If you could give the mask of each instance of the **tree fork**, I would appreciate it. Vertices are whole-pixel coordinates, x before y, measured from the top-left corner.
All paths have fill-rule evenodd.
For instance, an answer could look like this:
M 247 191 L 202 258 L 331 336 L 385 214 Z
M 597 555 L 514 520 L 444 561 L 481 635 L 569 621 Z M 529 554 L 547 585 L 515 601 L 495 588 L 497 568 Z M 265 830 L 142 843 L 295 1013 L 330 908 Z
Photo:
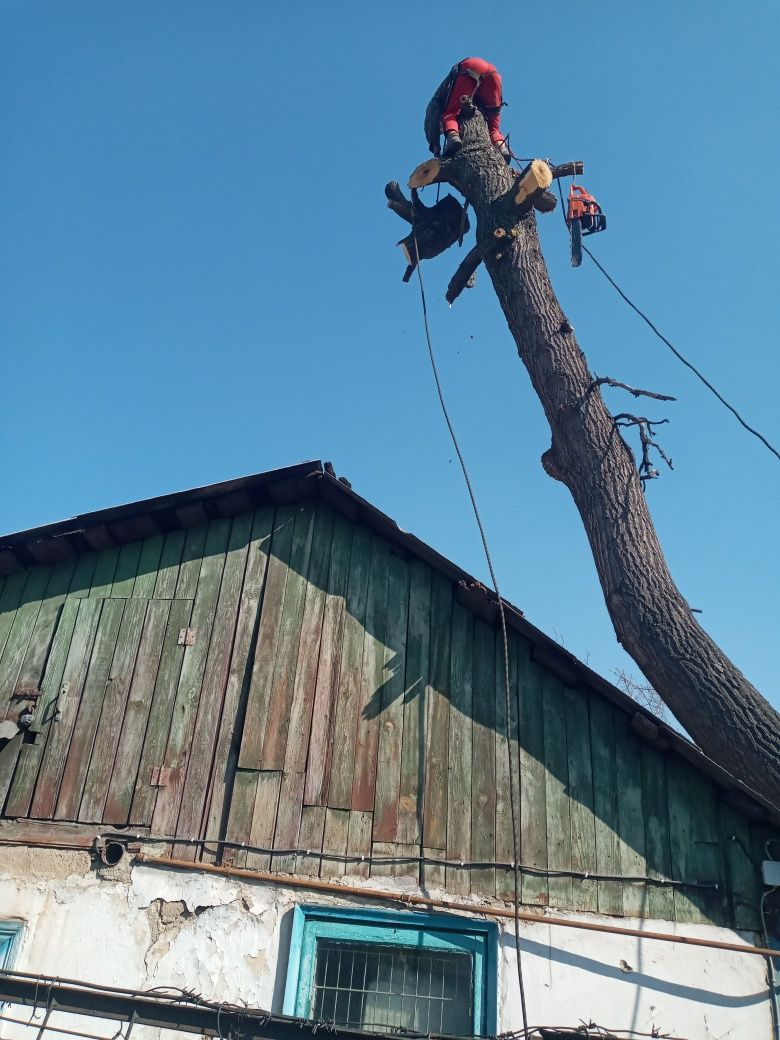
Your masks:
M 516 177 L 491 145 L 483 117 L 477 112 L 462 121 L 463 148 L 438 165 L 431 182 L 447 182 L 463 194 L 477 217 L 477 244 L 522 359 L 548 419 L 553 442 L 542 458 L 546 473 L 568 486 L 580 514 L 590 544 L 604 597 L 617 637 L 659 695 L 704 752 L 774 805 L 780 808 L 780 717 L 701 627 L 671 577 L 649 513 L 635 459 L 616 426 L 552 288 L 541 251 L 533 209 L 515 204 Z M 497 229 L 510 230 L 501 252 L 489 247 Z

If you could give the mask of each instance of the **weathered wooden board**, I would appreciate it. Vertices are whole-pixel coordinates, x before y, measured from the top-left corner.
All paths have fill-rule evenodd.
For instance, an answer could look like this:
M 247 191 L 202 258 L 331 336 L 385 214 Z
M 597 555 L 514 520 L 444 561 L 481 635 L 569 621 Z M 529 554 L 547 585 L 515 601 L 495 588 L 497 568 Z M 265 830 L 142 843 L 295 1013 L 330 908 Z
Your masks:
M 347 863 L 345 874 L 353 876 L 368 877 L 370 872 L 369 865 L 372 847 L 372 833 L 374 817 L 371 812 L 363 811 L 352 811 L 350 815 L 347 845 L 347 855 L 365 857 L 365 860 Z
M 357 718 L 351 804 L 352 810 L 369 811 L 373 810 L 377 770 L 380 717 L 383 705 L 383 688 L 385 680 L 387 597 L 390 555 L 386 543 L 375 538 L 372 544 L 361 675 L 357 705 Z
M 525 640 L 518 639 L 517 643 L 520 696 L 520 764 L 522 783 L 520 812 L 521 828 L 521 856 L 523 864 L 543 870 L 548 867 L 547 840 L 547 810 L 546 803 L 547 773 L 545 761 L 544 717 L 542 691 L 542 672 L 530 659 L 530 647 Z M 523 903 L 543 905 L 548 904 L 548 885 L 546 875 L 524 872 L 521 887 Z
M 105 598 L 103 604 L 93 648 L 62 776 L 55 812 L 56 819 L 76 820 L 101 712 L 110 676 L 110 670 L 117 643 L 121 621 L 125 607 L 125 601 Z
M 261 601 L 265 583 L 274 518 L 274 510 L 265 506 L 254 513 L 236 631 L 210 781 L 211 785 L 205 835 L 213 843 L 221 837 L 227 812 L 226 796 L 237 761 L 245 701 L 248 695 L 252 666 L 251 656 L 258 629 Z M 203 858 L 213 862 L 218 856 L 218 849 L 210 845 L 204 852 Z
M 120 550 L 110 594 L 112 598 L 128 598 L 132 596 L 139 564 L 143 542 L 139 541 L 123 545 Z
M 182 788 L 180 809 L 175 826 L 177 835 L 187 838 L 200 838 L 210 776 L 215 764 L 214 754 L 229 671 L 241 592 L 243 584 L 253 517 L 249 514 L 233 519 L 210 640 L 204 675 L 191 737 L 185 777 Z M 172 856 L 194 859 L 198 853 L 195 845 L 175 845 Z
M 356 527 L 353 536 L 343 629 L 341 657 L 337 700 L 335 710 L 335 730 L 344 752 L 332 757 L 329 780 L 328 806 L 348 810 L 352 801 L 352 788 L 354 773 L 354 748 L 361 683 L 370 562 L 371 536 L 368 530 Z M 328 833 L 328 817 L 326 821 L 326 837 Z
M 409 595 L 404 702 L 403 737 L 402 743 L 397 840 L 410 844 L 419 844 L 422 840 L 426 706 L 427 702 L 426 688 L 428 683 L 431 604 L 431 569 L 419 561 L 411 561 L 409 565 Z
M 373 833 L 376 840 L 393 841 L 397 838 L 399 810 L 399 794 L 401 775 L 401 755 L 404 719 L 404 686 L 406 669 L 407 613 L 409 598 L 409 570 L 407 564 L 393 553 L 390 558 L 387 594 L 388 609 L 387 613 L 379 740 L 377 762 Z
M 114 768 L 119 736 L 126 710 L 148 603 L 142 600 L 131 600 L 125 606 L 99 717 L 96 728 L 93 747 L 86 774 L 78 812 L 78 819 L 83 822 L 102 822 L 105 801 Z
M 476 862 L 495 863 L 496 783 L 495 763 L 496 745 L 496 716 L 495 631 L 478 619 L 474 624 L 472 761 L 471 810 L 471 835 L 472 859 Z M 495 867 L 474 867 L 471 872 L 471 892 L 486 897 L 495 897 Z
M 209 523 L 204 554 L 200 569 L 190 627 L 194 632 L 194 643 L 186 645 L 164 757 L 158 764 L 169 769 L 168 785 L 159 788 L 151 824 L 152 833 L 166 836 L 175 834 L 202 687 L 210 648 L 217 628 L 217 648 L 224 651 L 223 638 L 225 631 L 231 631 L 237 602 L 230 602 L 219 617 L 217 609 L 231 526 L 231 520 L 217 519 Z
M 79 611 L 80 600 L 68 600 L 62 608 L 52 642 L 41 684 L 42 698 L 31 729 L 32 743 L 24 742 L 21 747 L 5 809 L 6 816 L 21 817 L 29 815 L 37 776 L 50 732 L 57 712 L 57 706 L 62 688 L 62 680 Z
M 94 552 L 85 552 L 78 557 L 69 589 L 67 598 L 88 598 L 96 567 L 98 554 Z
M 760 916 L 758 909 L 761 894 L 757 866 L 752 857 L 750 825 L 736 810 L 722 802 L 720 808 L 720 830 L 723 842 L 727 868 L 727 876 L 732 905 L 731 910 L 734 927 L 751 930 L 760 928 Z
M 153 598 L 158 599 L 171 599 L 175 598 L 179 569 L 184 547 L 186 533 L 183 529 L 166 533 L 163 543 L 154 587 Z
M 507 699 L 504 639 L 500 628 L 495 638 L 496 769 L 496 861 L 503 863 L 513 863 L 521 859 L 520 837 L 521 805 L 518 735 L 518 662 L 517 640 L 511 629 L 507 633 L 507 643 L 509 674 L 509 707 L 507 716 Z M 514 871 L 496 869 L 496 898 L 513 901 L 515 896 Z M 513 827 L 512 808 L 513 798 L 515 815 Z M 514 834 L 517 830 L 517 851 L 515 847 Z
M 131 805 L 142 757 L 142 753 L 163 647 L 171 606 L 169 600 L 156 600 L 149 603 L 121 727 L 117 741 L 115 758 L 108 785 L 102 821 L 124 826 L 129 820 Z M 185 604 L 185 611 L 189 614 L 190 604 Z
M 113 582 L 119 558 L 120 548 L 115 546 L 101 550 L 97 555 L 92 581 L 89 593 L 89 598 L 98 599 L 104 599 L 110 597 Z
M 38 567 L 31 570 L 9 629 L 0 661 L 0 718 L 6 718 L 19 713 L 21 706 L 13 698 L 30 642 L 33 636 L 41 609 L 41 602 L 52 576 L 51 568 Z M 40 638 L 47 644 L 54 626 L 54 616 L 47 617 L 48 623 L 40 634 Z
M 474 620 L 470 611 L 455 602 L 452 617 L 451 693 L 448 758 L 449 790 L 447 806 L 446 859 L 465 863 L 472 859 L 471 844 L 471 828 L 472 824 L 471 803 L 472 770 L 473 664 Z M 467 895 L 470 891 L 470 869 L 455 866 L 446 868 L 446 886 L 453 893 Z
M 305 777 L 303 773 L 282 773 L 278 810 L 273 840 L 273 849 L 289 850 L 297 848 L 297 842 L 301 823 Z M 271 869 L 282 872 L 291 873 L 295 870 L 296 855 L 295 854 L 272 855 Z
M 78 610 L 72 635 L 67 650 L 67 657 L 60 682 L 49 694 L 47 737 L 43 756 L 29 812 L 33 818 L 52 818 L 82 694 L 104 600 L 90 598 L 70 601 Z
M 451 632 L 453 595 L 452 582 L 435 572 L 432 578 L 431 607 L 431 629 L 429 683 L 426 689 L 426 699 L 423 820 L 423 843 L 429 847 L 446 848 L 447 803 L 449 721 Z
M 199 582 L 200 573 L 210 549 L 207 545 L 208 535 L 211 528 L 211 524 L 203 524 L 186 531 L 185 539 L 175 587 L 175 599 L 194 599 Z
M 300 854 L 296 860 L 295 873 L 315 877 L 319 876 L 324 832 L 326 810 L 325 806 L 317 805 L 303 805 L 298 841 L 298 847 L 307 850 L 307 854 Z
M 671 854 L 665 757 L 647 746 L 642 746 L 641 752 L 643 809 L 645 832 L 645 852 L 648 876 L 655 878 L 669 878 L 671 874 Z M 667 920 L 674 920 L 674 894 L 672 888 L 655 885 L 648 885 L 648 905 L 649 915 Z
M 158 788 L 152 784 L 152 771 L 162 766 L 185 649 L 179 640 L 181 630 L 189 627 L 193 608 L 192 600 L 176 600 L 171 603 L 159 667 L 156 674 L 149 712 L 131 806 L 129 822 L 148 826 L 151 824 Z
M 548 867 L 551 871 L 571 871 L 571 806 L 567 791 L 569 781 L 566 720 L 566 703 L 564 690 L 557 679 L 546 673 L 543 678 L 544 741 L 545 748 Z M 572 881 L 570 876 L 561 875 L 548 878 L 549 904 L 554 907 L 572 908 Z
M 281 789 L 282 773 L 278 771 L 262 771 L 257 773 L 256 790 L 248 844 L 256 848 L 271 848 L 278 811 Z M 248 851 L 245 864 L 247 869 L 266 870 L 270 867 L 270 855 L 260 852 Z
M 147 539 L 142 542 L 137 571 L 132 590 L 132 597 L 136 599 L 149 599 L 153 598 L 164 542 L 164 536 L 160 534 Z
M 323 623 L 333 536 L 334 516 L 330 509 L 317 509 L 306 586 L 292 698 L 289 710 L 289 722 L 284 760 L 284 772 L 305 774 L 308 755 L 311 721 L 316 690 L 320 653 L 323 642 Z
M 260 766 L 265 770 L 282 769 L 285 761 L 291 709 L 294 692 L 307 587 L 306 575 L 309 569 L 315 525 L 315 513 L 312 507 L 308 506 L 296 512 L 293 534 L 293 540 L 282 608 L 273 679 L 270 692 Z
M 288 507 L 276 510 L 273 530 L 268 551 L 269 555 L 265 585 L 264 601 L 250 681 L 245 719 L 238 763 L 241 769 L 260 769 L 269 703 L 273 681 L 277 647 L 281 626 L 282 605 L 288 576 L 290 555 L 292 549 L 295 518 L 295 509 Z
M 568 792 L 570 808 L 572 870 L 593 874 L 597 868 L 595 825 L 593 806 L 593 784 L 588 699 L 581 691 L 565 690 L 568 764 Z M 572 884 L 572 900 L 574 909 L 596 911 L 598 896 L 596 882 L 587 879 L 575 878 Z
M 309 737 L 304 800 L 307 805 L 325 806 L 329 784 L 335 712 L 337 699 L 346 598 L 353 530 L 352 525 L 342 517 L 336 516 L 334 520 L 327 585 Z
M 613 712 L 613 725 L 615 741 L 616 777 L 618 792 L 618 846 L 621 876 L 626 877 L 642 877 L 646 875 L 645 838 L 642 784 L 641 744 L 629 725 L 629 719 L 621 712 Z M 642 917 L 647 915 L 649 908 L 649 888 L 647 884 L 623 882 L 622 898 L 624 915 Z
M 618 793 L 616 755 L 612 706 L 599 696 L 589 695 L 589 709 L 594 799 L 595 837 L 597 870 L 601 874 L 621 876 L 619 836 Z M 600 881 L 597 887 L 598 909 L 601 914 L 620 915 L 623 909 L 622 886 L 619 881 Z
M 350 811 L 328 807 L 326 811 L 322 851 L 340 856 L 346 856 L 348 845 Z M 323 858 L 320 867 L 320 877 L 337 877 L 343 875 L 345 870 L 344 863 L 336 859 Z

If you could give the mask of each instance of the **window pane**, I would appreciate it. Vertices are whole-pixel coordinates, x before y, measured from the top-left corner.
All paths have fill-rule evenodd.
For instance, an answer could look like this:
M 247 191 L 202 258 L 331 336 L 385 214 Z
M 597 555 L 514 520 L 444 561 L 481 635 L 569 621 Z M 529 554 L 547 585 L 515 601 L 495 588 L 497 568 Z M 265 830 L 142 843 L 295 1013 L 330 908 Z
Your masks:
M 469 1035 L 473 1034 L 472 959 L 469 954 L 438 951 L 432 953 L 404 947 L 390 947 L 319 939 L 317 949 L 311 1017 L 315 1020 L 379 1031 L 405 1029 L 417 1031 Z

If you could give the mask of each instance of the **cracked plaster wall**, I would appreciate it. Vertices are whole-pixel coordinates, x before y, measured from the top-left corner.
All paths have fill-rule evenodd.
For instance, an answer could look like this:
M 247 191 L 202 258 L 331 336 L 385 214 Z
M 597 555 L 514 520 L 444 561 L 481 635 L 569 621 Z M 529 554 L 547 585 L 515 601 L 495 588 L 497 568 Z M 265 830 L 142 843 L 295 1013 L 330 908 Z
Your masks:
M 363 900 L 241 881 L 219 876 L 142 865 L 95 871 L 86 853 L 42 849 L 0 848 L 0 919 L 22 919 L 25 928 L 14 966 L 21 970 L 140 989 L 161 986 L 181 987 L 217 1001 L 235 1001 L 281 1013 L 292 910 L 299 901 L 358 906 Z M 589 1017 L 608 1027 L 667 1032 L 694 1040 L 772 1036 L 765 967 L 762 958 L 640 939 L 556 928 L 541 924 L 523 924 L 523 965 L 530 1022 L 573 1025 Z M 511 922 L 500 929 L 499 1030 L 521 1026 Z M 734 932 L 713 927 L 654 922 L 654 930 L 740 941 Z M 69 1025 L 112 1037 L 117 1025 L 69 1018 Z M 34 1032 L 5 1024 L 1 1036 L 33 1040 Z M 139 1029 L 133 1037 L 142 1040 L 159 1036 L 159 1030 Z M 621 925 L 641 927 L 640 922 L 620 921 Z M 26 1021 L 30 1010 L 17 1009 Z M 598 915 L 572 915 L 598 920 Z M 394 879 L 382 878 L 388 888 Z

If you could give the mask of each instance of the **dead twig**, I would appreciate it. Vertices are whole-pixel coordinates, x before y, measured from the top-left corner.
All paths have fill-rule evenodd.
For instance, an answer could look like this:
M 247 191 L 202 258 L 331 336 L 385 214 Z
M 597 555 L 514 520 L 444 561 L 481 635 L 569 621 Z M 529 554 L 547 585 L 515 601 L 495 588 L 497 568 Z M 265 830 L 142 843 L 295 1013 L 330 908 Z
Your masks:
M 614 379 L 610 377 L 594 377 L 593 381 L 588 388 L 588 394 L 598 387 L 605 385 L 615 388 L 622 389 L 630 393 L 636 398 L 642 396 L 661 401 L 671 402 L 676 401 L 675 397 L 645 390 L 633 387 L 623 382 Z
M 668 419 L 652 421 L 645 417 L 637 416 L 627 413 L 620 413 L 614 417 L 614 422 L 617 427 L 636 427 L 639 432 L 642 451 L 642 460 L 638 468 L 639 475 L 643 488 L 646 481 L 660 477 L 660 472 L 652 463 L 650 457 L 650 449 L 655 449 L 670 469 L 673 469 L 672 461 L 654 439 L 653 427 L 669 423 Z

